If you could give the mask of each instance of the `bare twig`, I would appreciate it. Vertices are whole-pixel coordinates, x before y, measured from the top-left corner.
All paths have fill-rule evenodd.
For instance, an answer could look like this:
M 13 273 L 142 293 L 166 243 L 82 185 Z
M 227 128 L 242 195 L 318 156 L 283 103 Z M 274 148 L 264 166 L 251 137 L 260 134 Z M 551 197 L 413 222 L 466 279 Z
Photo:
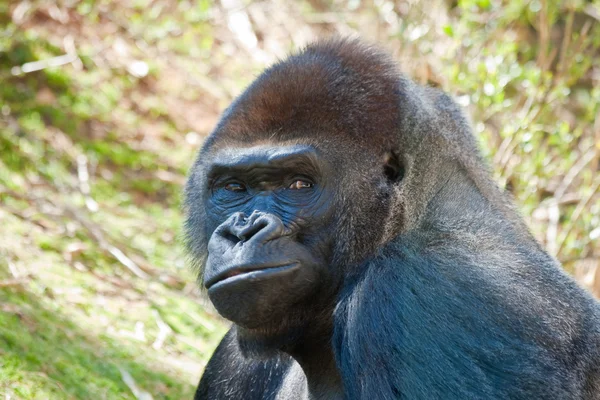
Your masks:
M 28 73 L 45 69 L 51 67 L 56 67 L 72 63 L 81 63 L 81 62 L 74 46 L 74 42 L 72 36 L 67 36 L 64 40 L 65 48 L 67 52 L 66 54 L 43 60 L 26 63 L 20 66 L 16 66 L 11 69 L 11 73 L 14 75 L 19 75 L 24 73 Z
M 123 382 L 127 385 L 136 399 L 141 400 L 152 400 L 153 398 L 151 394 L 139 388 L 136 383 L 134 379 L 128 371 L 123 368 L 119 367 L 119 371 L 120 371 Z
M 540 68 L 544 69 L 547 64 L 547 58 L 548 46 L 550 34 L 550 28 L 548 22 L 548 5 L 546 0 L 541 0 L 541 8 L 538 14 L 539 18 L 538 19 L 539 27 L 538 25 L 539 47 L 539 51 L 537 59 L 537 63 Z
M 14 10 L 12 14 L 12 21 L 18 25 L 20 24 L 24 21 L 26 13 L 31 9 L 31 5 L 30 1 L 25 0 L 25 1 L 20 2 Z
M 600 7 L 596 6 L 592 4 L 588 4 L 584 9 L 584 13 L 589 16 L 599 21 L 600 21 Z
M 13 286 L 21 286 L 25 284 L 26 282 L 26 280 L 22 278 L 18 278 L 16 279 L 9 279 L 0 281 L 0 288 L 8 287 Z
M 572 183 L 576 176 L 578 176 L 585 166 L 593 160 L 595 156 L 595 150 L 592 146 L 569 170 L 554 193 L 553 199 L 548 208 L 548 213 L 549 219 L 548 228 L 546 232 L 546 245 L 548 250 L 552 255 L 557 256 L 559 248 L 557 240 L 558 230 L 558 225 L 560 217 L 560 212 L 559 207 L 560 201 Z
M 584 24 L 579 33 L 579 37 L 577 41 L 572 45 L 572 54 L 584 53 L 583 48 L 583 46 L 585 42 L 588 37 L 589 32 L 592 27 L 592 21 L 588 20 Z
M 574 180 L 589 163 L 594 159 L 595 155 L 595 150 L 594 146 L 590 146 L 579 159 L 569 170 L 563 179 L 561 183 L 557 188 L 554 195 L 555 199 L 561 199 L 565 194 L 567 190 L 573 182 Z
M 172 328 L 166 323 L 164 322 L 157 310 L 152 310 L 152 313 L 156 321 L 159 331 L 157 337 L 152 346 L 155 349 L 159 349 L 163 346 L 164 342 L 168 336 L 170 334 L 173 332 Z
M 562 234 L 558 245 L 557 254 L 560 254 L 565 244 L 567 239 L 571 232 L 575 224 L 578 220 L 583 212 L 587 207 L 600 188 L 600 177 L 597 177 L 595 184 L 591 192 L 580 201 L 575 209 L 572 214 L 570 219 L 570 223 Z
M 42 199 L 65 214 L 66 214 L 76 221 L 89 232 L 90 236 L 98 243 L 101 248 L 110 254 L 118 261 L 138 277 L 146 280 L 151 277 L 143 270 L 129 257 L 121 250 L 106 239 L 102 229 L 94 224 L 77 209 L 66 204 L 64 204 L 60 207 L 55 204 L 50 198 Z M 4 193 L 19 199 L 41 201 L 43 200 L 22 195 L 3 187 L 0 187 L 0 193 Z
M 110 243 L 104 236 L 103 231 L 82 215 L 80 211 L 67 205 L 64 205 L 64 211 L 69 215 L 88 231 L 92 237 L 92 238 L 96 240 L 100 247 L 109 253 L 118 261 L 138 277 L 146 280 L 151 277 L 143 271 L 138 265 L 127 256 L 118 248 Z
M 85 204 L 89 211 L 94 212 L 98 211 L 98 203 L 91 197 L 91 193 L 89 180 L 88 161 L 87 157 L 83 154 L 79 154 L 77 157 L 77 168 L 79 183 L 79 188 L 85 199 Z
M 574 19 L 575 9 L 571 8 L 567 17 L 565 30 L 563 33 L 563 38 L 559 60 L 557 70 L 557 75 L 561 76 L 564 71 L 566 57 L 572 34 L 573 23 Z

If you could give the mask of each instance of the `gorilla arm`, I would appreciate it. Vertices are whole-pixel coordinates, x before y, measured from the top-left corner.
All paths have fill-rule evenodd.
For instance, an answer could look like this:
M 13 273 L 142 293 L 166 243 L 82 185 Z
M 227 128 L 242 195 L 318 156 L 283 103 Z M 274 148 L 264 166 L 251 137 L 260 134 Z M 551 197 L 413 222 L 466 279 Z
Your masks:
M 196 392 L 194 400 L 222 399 L 235 400 L 253 400 L 274 399 L 280 388 L 286 374 L 293 362 L 291 358 L 282 353 L 277 357 L 273 357 L 263 360 L 258 360 L 244 357 L 238 345 L 236 327 L 232 327 L 225 336 L 213 354 L 206 368 Z

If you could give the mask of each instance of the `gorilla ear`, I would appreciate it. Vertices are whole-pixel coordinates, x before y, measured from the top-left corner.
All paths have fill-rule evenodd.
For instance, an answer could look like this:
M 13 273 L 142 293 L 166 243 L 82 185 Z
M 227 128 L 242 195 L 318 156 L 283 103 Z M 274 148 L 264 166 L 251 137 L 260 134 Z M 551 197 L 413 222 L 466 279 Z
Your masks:
M 395 152 L 391 151 L 385 155 L 384 172 L 386 177 L 390 183 L 395 183 L 399 182 L 403 179 L 404 175 L 404 167 L 401 162 L 398 156 Z

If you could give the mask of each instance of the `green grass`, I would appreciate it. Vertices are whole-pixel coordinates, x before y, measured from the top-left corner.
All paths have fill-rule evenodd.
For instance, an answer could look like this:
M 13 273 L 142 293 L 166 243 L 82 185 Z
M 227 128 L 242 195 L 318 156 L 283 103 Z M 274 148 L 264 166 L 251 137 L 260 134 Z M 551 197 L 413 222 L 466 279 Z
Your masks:
M 0 282 L 9 282 L 9 270 L 26 273 L 20 283 L 0 288 L 0 391 L 22 398 L 58 399 L 117 398 L 135 398 L 123 380 L 121 369 L 130 374 L 139 387 L 157 398 L 191 398 L 203 365 L 224 330 L 224 324 L 212 314 L 207 314 L 199 304 L 197 295 L 181 292 L 178 281 L 171 289 L 157 278 L 147 281 L 133 278 L 111 261 L 105 259 L 88 271 L 83 265 L 94 265 L 91 260 L 107 258 L 102 254 L 89 249 L 69 256 L 73 266 L 65 262 L 64 253 L 76 249 L 54 235 L 49 235 L 40 227 L 26 228 L 22 221 L 0 210 L 4 234 L 0 244 L 9 258 L 0 257 Z M 152 347 L 159 337 L 160 323 L 169 325 L 169 332 L 161 346 Z M 193 281 L 192 276 L 183 270 L 181 275 Z M 32 249 L 22 249 L 29 241 Z

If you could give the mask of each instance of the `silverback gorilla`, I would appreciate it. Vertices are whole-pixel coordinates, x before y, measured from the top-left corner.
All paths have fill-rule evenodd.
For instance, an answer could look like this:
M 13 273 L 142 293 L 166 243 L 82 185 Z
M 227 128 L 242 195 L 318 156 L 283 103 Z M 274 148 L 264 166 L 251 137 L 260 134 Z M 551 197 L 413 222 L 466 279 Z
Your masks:
M 203 146 L 186 187 L 187 237 L 189 250 L 200 271 L 202 283 L 219 314 L 234 323 L 208 363 L 196 393 L 195 399 L 600 399 L 600 307 L 536 242 L 504 193 L 495 184 L 479 152 L 471 128 L 454 101 L 438 90 L 419 86 L 401 75 L 389 58 L 373 48 L 353 40 L 335 39 L 314 44 L 267 69 L 227 110 Z

